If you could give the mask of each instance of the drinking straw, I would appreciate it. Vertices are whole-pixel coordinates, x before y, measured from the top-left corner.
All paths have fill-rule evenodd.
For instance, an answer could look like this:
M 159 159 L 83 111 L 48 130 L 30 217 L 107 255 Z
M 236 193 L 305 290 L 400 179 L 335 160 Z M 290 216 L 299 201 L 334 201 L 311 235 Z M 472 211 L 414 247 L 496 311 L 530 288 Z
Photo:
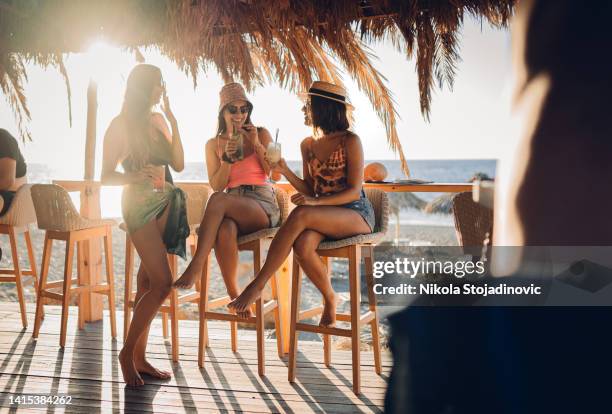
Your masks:
M 276 128 L 275 137 L 275 144 L 277 143 L 279 131 L 279 128 Z

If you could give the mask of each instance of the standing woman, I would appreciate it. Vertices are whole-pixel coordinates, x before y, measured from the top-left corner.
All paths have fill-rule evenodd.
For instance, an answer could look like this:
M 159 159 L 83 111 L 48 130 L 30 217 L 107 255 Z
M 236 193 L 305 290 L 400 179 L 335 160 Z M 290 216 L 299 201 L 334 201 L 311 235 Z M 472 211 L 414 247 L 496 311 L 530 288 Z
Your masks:
M 205 149 L 209 182 L 215 192 L 209 201 L 201 223 L 197 249 L 192 261 L 184 273 L 175 283 L 176 287 L 187 288 L 193 285 L 196 279 L 201 273 L 205 260 L 213 247 L 229 295 L 232 299 L 237 297 L 239 293 L 237 278 L 238 250 L 237 237 L 242 234 L 246 234 L 277 225 L 281 216 L 273 186 L 266 181 L 271 168 L 265 158 L 265 148 L 271 141 L 271 136 L 265 128 L 255 128 L 250 119 L 253 107 L 240 84 L 231 82 L 222 88 L 220 94 L 217 135 L 208 141 Z M 233 130 L 242 136 L 242 148 L 236 139 L 232 139 Z M 251 310 L 247 308 L 240 312 L 245 316 L 251 316 Z M 242 152 L 242 159 L 237 155 Z
M 362 189 L 362 182 L 364 165 L 362 144 L 359 137 L 350 131 L 347 116 L 347 100 L 344 88 L 330 83 L 317 81 L 313 83 L 306 96 L 306 102 L 303 108 L 306 124 L 313 126 L 316 138 L 308 137 L 301 142 L 303 165 L 303 180 L 296 176 L 282 158 L 276 167 L 298 191 L 291 199 L 298 207 L 293 210 L 288 219 L 281 227 L 271 244 L 266 261 L 258 275 L 229 306 L 239 312 L 244 311 L 258 298 L 268 279 L 282 265 L 292 247 L 301 267 L 324 296 L 324 309 L 320 322 L 320 326 L 334 326 L 336 319 L 337 296 L 333 289 L 325 267 L 315 251 L 323 239 L 340 239 L 373 232 L 375 220 L 373 208 Z
M 160 69 L 147 63 L 135 66 L 129 75 L 121 114 L 113 119 L 105 134 L 102 174 L 102 185 L 124 185 L 122 200 L 122 214 L 130 237 L 141 259 L 137 277 L 137 290 L 132 318 L 124 346 L 119 355 L 124 380 L 130 386 L 144 385 L 141 373 L 162 379 L 169 379 L 171 374 L 153 367 L 145 358 L 145 354 L 151 322 L 171 290 L 173 281 L 166 253 L 173 253 L 185 258 L 185 240 L 189 233 L 185 204 L 185 197 L 181 190 L 174 187 L 168 166 L 179 172 L 184 169 L 184 154 L 176 119 L 171 111 Z M 162 95 L 164 99 L 163 109 L 166 119 L 159 113 L 152 112 L 152 107 L 159 103 Z M 120 162 L 123 167 L 124 173 L 115 170 Z

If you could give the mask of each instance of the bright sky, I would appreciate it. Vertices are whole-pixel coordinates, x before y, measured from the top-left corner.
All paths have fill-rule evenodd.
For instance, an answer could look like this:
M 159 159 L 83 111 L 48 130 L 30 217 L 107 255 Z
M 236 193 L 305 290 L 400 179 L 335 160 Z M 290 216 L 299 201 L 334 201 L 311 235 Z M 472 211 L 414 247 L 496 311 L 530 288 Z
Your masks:
M 414 62 L 384 43 L 373 47 L 379 59 L 375 64 L 386 78 L 396 100 L 400 118 L 398 129 L 406 158 L 415 159 L 501 158 L 509 147 L 510 134 L 509 99 L 511 84 L 509 31 L 493 29 L 475 20 L 466 19 L 460 40 L 460 57 L 454 91 L 435 89 L 430 124 L 422 118 L 419 108 L 417 79 Z M 21 145 L 27 162 L 46 164 L 58 173 L 58 178 L 77 179 L 83 176 L 86 110 L 86 87 L 91 76 L 98 81 L 98 136 L 96 170 L 99 177 L 102 152 L 101 140 L 108 123 L 120 111 L 127 75 L 136 62 L 133 56 L 107 44 L 98 43 L 87 53 L 70 55 L 66 61 L 72 89 L 73 127 L 69 127 L 67 97 L 63 80 L 56 70 L 45 70 L 33 65 L 28 66 L 29 80 L 25 88 L 32 117 L 30 127 L 34 141 Z M 215 132 L 219 89 L 223 85 L 220 77 L 212 70 L 198 78 L 198 86 L 194 89 L 192 79 L 154 50 L 144 50 L 146 61 L 162 68 L 174 112 L 178 120 L 188 162 L 203 162 L 203 145 Z M 288 159 L 299 159 L 299 142 L 311 132 L 303 123 L 300 100 L 295 96 L 273 84 L 256 90 L 251 96 L 255 109 L 253 116 L 254 123 L 268 128 L 272 133 L 279 127 L 284 156 Z M 346 79 L 351 100 L 356 107 L 354 129 L 362 138 L 366 159 L 398 159 L 387 147 L 384 128 L 367 99 L 350 79 Z M 0 106 L 0 126 L 16 135 L 17 131 L 13 115 L 6 103 Z

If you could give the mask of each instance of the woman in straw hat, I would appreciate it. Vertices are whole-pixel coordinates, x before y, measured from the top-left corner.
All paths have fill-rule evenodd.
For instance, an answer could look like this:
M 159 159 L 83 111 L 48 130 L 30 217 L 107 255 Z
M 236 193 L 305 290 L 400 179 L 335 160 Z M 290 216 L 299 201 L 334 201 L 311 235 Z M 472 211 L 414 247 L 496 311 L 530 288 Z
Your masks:
M 185 197 L 181 190 L 173 186 L 168 166 L 179 172 L 184 169 L 184 154 L 176 119 L 171 111 L 160 69 L 152 65 L 140 64 L 135 67 L 129 75 L 121 114 L 113 119 L 105 134 L 102 173 L 102 183 L 106 185 L 124 185 L 122 200 L 122 213 L 129 235 L 142 261 L 137 276 L 137 290 L 132 319 L 123 348 L 119 355 L 124 380 L 128 385 L 137 386 L 145 384 L 140 374 L 146 374 L 161 379 L 169 379 L 171 374 L 153 367 L 145 358 L 150 323 L 172 289 L 172 276 L 167 259 L 167 252 L 185 257 L 185 240 L 189 233 L 185 204 Z M 152 112 L 152 108 L 159 102 L 162 96 L 164 103 L 162 107 L 165 117 L 159 113 Z M 123 167 L 124 173 L 115 170 L 120 162 Z
M 237 236 L 257 231 L 265 228 L 277 226 L 280 218 L 280 213 L 273 186 L 266 181 L 271 168 L 265 157 L 265 148 L 271 141 L 270 133 L 264 128 L 257 128 L 252 125 L 251 116 L 253 105 L 248 99 L 242 86 L 237 83 L 230 83 L 221 88 L 218 121 L 217 135 L 206 143 L 206 158 L 209 181 L 215 192 L 209 201 L 201 224 L 197 250 L 189 266 L 180 278 L 175 282 L 175 286 L 185 288 L 192 286 L 200 274 L 205 261 L 213 247 L 229 296 L 234 299 L 239 293 L 237 278 L 238 253 Z M 243 148 L 238 148 L 239 142 L 231 136 L 237 133 L 242 135 Z M 242 316 L 251 316 L 251 311 L 244 308 Z M 243 159 L 238 159 L 237 154 L 241 150 Z
M 325 268 L 315 251 L 322 239 L 339 239 L 373 232 L 375 218 L 373 208 L 362 189 L 362 181 L 364 165 L 362 144 L 358 136 L 348 130 L 347 108 L 352 108 L 348 102 L 344 88 L 325 82 L 314 82 L 306 95 L 306 102 L 304 106 L 305 123 L 312 126 L 315 131 L 314 137 L 305 138 L 301 144 L 303 163 L 303 180 L 296 176 L 282 159 L 276 167 L 299 192 L 291 197 L 297 207 L 282 226 L 271 244 L 266 261 L 258 275 L 247 287 L 240 296 L 228 305 L 238 312 L 243 312 L 257 299 L 270 276 L 282 265 L 292 247 L 301 267 L 323 295 L 325 307 L 320 322 L 320 326 L 334 326 L 336 319 L 337 296 L 333 289 Z

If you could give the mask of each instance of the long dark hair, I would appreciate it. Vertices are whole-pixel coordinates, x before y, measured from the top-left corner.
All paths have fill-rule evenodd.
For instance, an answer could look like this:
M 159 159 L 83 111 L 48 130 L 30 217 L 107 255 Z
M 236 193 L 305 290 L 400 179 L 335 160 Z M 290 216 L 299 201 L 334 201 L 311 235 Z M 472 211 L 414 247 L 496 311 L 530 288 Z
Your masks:
M 224 106 L 218 114 L 218 123 L 216 136 L 225 133 L 227 130 L 227 126 L 224 118 L 223 113 L 229 104 Z M 253 110 L 253 105 L 249 102 L 247 102 L 248 107 L 249 109 L 248 113 L 247 118 L 245 121 L 245 124 L 252 124 L 251 118 L 251 114 Z
M 148 163 L 150 152 L 150 143 L 153 131 L 151 123 L 151 98 L 153 89 L 161 84 L 162 76 L 160 69 L 154 65 L 146 64 L 139 64 L 133 68 L 128 77 L 121 114 L 125 116 L 127 125 L 128 139 L 129 155 L 135 168 L 140 168 Z
M 327 134 L 338 131 L 343 131 L 348 130 L 350 126 L 347 115 L 347 109 L 344 104 L 322 97 L 311 95 L 310 98 L 310 103 L 311 119 L 313 128 L 319 129 L 325 134 Z

